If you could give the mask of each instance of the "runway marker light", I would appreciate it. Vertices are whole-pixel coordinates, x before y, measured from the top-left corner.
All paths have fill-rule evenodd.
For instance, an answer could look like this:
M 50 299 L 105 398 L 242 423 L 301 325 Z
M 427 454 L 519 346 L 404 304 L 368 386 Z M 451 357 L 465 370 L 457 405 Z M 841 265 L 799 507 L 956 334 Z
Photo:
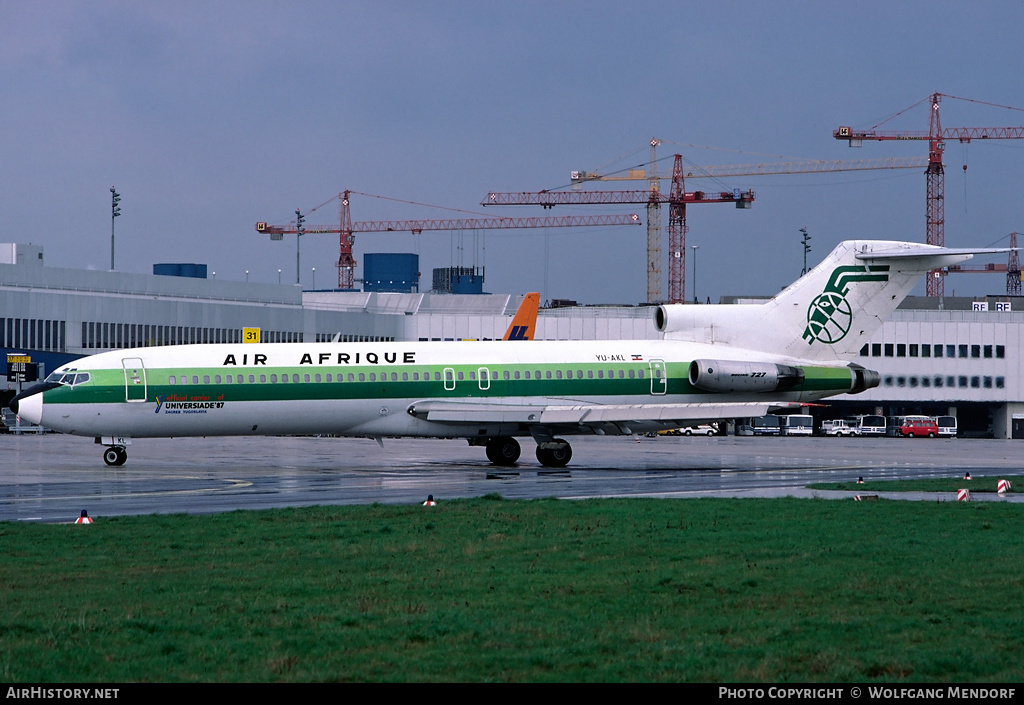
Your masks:
M 76 520 L 75 524 L 92 524 L 92 519 L 88 515 L 87 510 L 83 509 L 80 515 L 80 517 Z
M 969 489 L 958 489 L 957 501 L 970 501 L 970 493 Z
M 966 480 L 972 480 L 972 478 L 970 472 L 968 472 L 970 471 L 966 472 L 963 479 Z
M 423 502 L 423 506 L 429 506 L 431 507 L 436 506 L 436 502 L 434 499 L 432 494 L 430 494 L 425 502 Z
M 857 482 L 857 484 L 863 484 L 864 482 L 864 481 L 863 477 L 858 477 Z

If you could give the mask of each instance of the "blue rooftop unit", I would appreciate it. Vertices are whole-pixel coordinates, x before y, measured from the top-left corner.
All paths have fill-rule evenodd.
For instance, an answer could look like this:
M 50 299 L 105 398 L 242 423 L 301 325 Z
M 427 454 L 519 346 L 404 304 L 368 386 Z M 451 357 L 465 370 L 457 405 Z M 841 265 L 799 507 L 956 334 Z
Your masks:
M 153 275 L 159 275 L 206 279 L 207 277 L 207 264 L 183 263 L 161 263 L 153 265 Z
M 419 289 L 419 255 L 410 253 L 366 253 L 364 259 L 363 291 L 371 292 L 417 293 Z
M 447 268 L 437 268 L 433 270 L 433 290 L 439 293 L 462 294 L 483 294 L 484 269 L 475 267 L 449 267 Z

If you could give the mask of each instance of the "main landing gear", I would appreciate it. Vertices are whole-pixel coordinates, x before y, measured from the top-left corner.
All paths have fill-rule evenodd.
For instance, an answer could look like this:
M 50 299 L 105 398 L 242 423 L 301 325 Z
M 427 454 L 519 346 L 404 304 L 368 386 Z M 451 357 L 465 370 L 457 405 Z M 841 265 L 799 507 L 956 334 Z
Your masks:
M 496 437 L 488 440 L 486 444 L 486 454 L 488 459 L 497 466 L 509 466 L 514 465 L 521 455 L 521 446 L 514 437 Z M 563 439 L 554 438 L 548 441 L 538 442 L 536 457 L 541 464 L 547 467 L 561 468 L 566 466 L 572 457 L 571 445 Z
M 107 466 L 118 467 L 123 465 L 127 459 L 127 452 L 125 447 L 121 446 L 108 446 L 103 453 L 103 459 Z

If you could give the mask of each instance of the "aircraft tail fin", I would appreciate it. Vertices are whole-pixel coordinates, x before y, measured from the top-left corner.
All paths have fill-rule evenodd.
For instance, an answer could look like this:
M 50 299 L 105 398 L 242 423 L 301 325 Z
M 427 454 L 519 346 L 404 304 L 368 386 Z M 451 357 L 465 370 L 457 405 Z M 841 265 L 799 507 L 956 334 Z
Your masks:
M 535 335 L 540 296 L 539 292 L 533 292 L 525 295 L 523 300 L 502 340 L 533 340 Z
M 667 305 L 658 308 L 655 323 L 667 338 L 721 343 L 790 358 L 817 360 L 847 360 L 854 357 L 927 272 L 968 260 L 974 253 L 999 251 L 956 249 L 894 241 L 846 241 L 839 244 L 819 265 L 764 304 L 716 305 Z

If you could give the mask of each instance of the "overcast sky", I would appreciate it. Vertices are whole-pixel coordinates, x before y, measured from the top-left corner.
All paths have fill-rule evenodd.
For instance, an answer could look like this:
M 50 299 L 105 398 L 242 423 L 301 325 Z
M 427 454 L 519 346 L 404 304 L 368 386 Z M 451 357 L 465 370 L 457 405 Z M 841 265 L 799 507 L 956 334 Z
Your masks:
M 1023 2 L 886 1 L 580 2 L 388 2 L 140 2 L 0 0 L 0 240 L 43 245 L 48 266 L 110 269 L 110 186 L 123 196 L 116 226 L 116 269 L 147 274 L 159 262 L 200 262 L 227 279 L 271 282 L 295 280 L 295 237 L 276 243 L 255 232 L 255 222 L 289 223 L 296 208 L 312 212 L 306 224 L 337 224 L 337 193 L 351 189 L 353 220 L 627 213 L 643 207 L 482 208 L 487 191 L 530 191 L 566 187 L 571 169 L 615 171 L 647 162 L 651 137 L 662 139 L 660 170 L 670 172 L 672 154 L 681 153 L 689 167 L 810 159 L 859 159 L 927 155 L 927 142 L 867 142 L 858 150 L 831 138 L 840 124 L 867 129 L 920 102 L 879 129 L 926 130 L 932 92 L 978 101 L 942 99 L 943 127 L 1024 126 Z M 798 276 L 802 267 L 801 227 L 812 235 L 811 265 L 844 238 L 925 239 L 925 177 L 920 169 L 802 176 L 746 177 L 688 182 L 688 189 L 752 188 L 757 194 L 752 210 L 708 203 L 688 208 L 689 245 L 698 245 L 696 284 L 700 300 L 731 294 L 773 294 Z M 644 227 L 356 235 L 356 260 L 371 252 L 416 252 L 427 290 L 432 267 L 486 265 L 486 291 L 575 299 L 583 303 L 638 303 L 646 297 Z M 946 144 L 946 245 L 1005 246 L 1009 232 L 1023 229 L 1024 140 Z M 336 284 L 337 235 L 309 235 L 302 241 L 302 285 L 322 288 Z M 949 276 L 945 293 L 963 295 L 1005 292 L 1004 275 L 961 275 Z M 693 259 L 687 261 L 687 297 L 693 297 Z

